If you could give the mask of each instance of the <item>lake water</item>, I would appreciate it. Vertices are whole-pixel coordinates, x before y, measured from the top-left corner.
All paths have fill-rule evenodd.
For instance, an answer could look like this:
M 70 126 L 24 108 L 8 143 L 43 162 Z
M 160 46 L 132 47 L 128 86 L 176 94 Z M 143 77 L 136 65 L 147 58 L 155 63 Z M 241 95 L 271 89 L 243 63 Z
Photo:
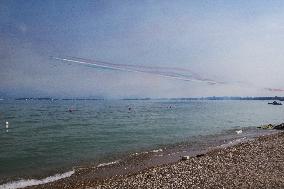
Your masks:
M 58 100 L 54 101 L 42 100 L 1 100 L 0 105 L 0 184 L 12 180 L 16 180 L 20 178 L 35 177 L 42 175 L 50 175 L 65 170 L 69 170 L 74 166 L 91 163 L 96 165 L 103 162 L 107 159 L 112 160 L 121 155 L 150 150 L 169 145 L 202 137 L 226 134 L 243 128 L 244 132 L 254 130 L 258 125 L 283 122 L 284 106 L 267 105 L 267 101 L 213 101 L 167 100 Z M 9 121 L 9 129 L 5 128 L 5 121 Z

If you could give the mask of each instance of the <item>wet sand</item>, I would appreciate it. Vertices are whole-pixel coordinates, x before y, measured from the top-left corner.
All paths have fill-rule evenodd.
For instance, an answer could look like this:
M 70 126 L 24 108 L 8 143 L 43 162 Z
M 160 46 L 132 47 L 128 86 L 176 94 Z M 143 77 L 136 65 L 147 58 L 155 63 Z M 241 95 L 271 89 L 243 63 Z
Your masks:
M 248 141 L 232 146 L 214 149 L 200 156 L 193 157 L 188 160 L 157 166 L 137 172 L 133 172 L 128 174 L 113 176 L 106 179 L 98 179 L 93 176 L 93 170 L 89 169 L 78 171 L 71 177 L 43 185 L 30 187 L 27 188 L 284 188 L 284 132 L 258 137 L 257 139 Z

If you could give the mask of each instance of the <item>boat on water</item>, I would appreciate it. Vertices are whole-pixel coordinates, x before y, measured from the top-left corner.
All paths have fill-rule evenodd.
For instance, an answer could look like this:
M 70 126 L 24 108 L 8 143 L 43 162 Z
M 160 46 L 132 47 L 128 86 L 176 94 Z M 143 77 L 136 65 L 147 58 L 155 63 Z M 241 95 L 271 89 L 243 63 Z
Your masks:
M 270 102 L 267 104 L 276 105 L 282 105 L 282 103 L 275 101 L 274 100 L 271 104 Z

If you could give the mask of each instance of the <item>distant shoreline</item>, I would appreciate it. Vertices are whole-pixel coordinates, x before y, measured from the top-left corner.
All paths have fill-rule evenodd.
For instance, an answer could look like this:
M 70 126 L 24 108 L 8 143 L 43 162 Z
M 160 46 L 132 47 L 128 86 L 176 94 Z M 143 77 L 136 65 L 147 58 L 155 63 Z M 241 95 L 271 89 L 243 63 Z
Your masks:
M 49 101 L 66 100 L 79 100 L 77 101 L 84 100 L 127 100 L 131 101 L 134 100 L 145 100 L 143 101 L 152 100 L 275 100 L 284 101 L 284 97 L 276 97 L 278 96 L 270 97 L 241 97 L 235 96 L 237 97 L 227 96 L 220 96 L 222 97 L 215 96 L 217 97 L 214 96 L 210 97 L 188 97 L 178 98 L 151 98 L 147 97 L 143 98 L 120 98 L 116 99 L 100 98 L 62 98 L 42 97 L 30 97 L 12 98 L 8 98 L 5 99 L 19 100 L 25 100 L 23 101 L 32 100 L 45 100 Z M 0 98 L 2 100 L 4 100 L 5 98 Z

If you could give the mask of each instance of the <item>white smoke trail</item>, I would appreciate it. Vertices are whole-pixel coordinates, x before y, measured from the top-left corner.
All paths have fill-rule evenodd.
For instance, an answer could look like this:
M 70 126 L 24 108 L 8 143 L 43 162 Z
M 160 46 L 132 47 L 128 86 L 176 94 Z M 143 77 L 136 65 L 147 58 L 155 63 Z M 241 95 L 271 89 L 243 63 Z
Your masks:
M 271 92 L 284 92 L 284 89 L 280 88 L 273 88 L 258 86 L 251 84 L 247 82 L 229 82 L 217 81 L 210 79 L 204 78 L 197 74 L 189 70 L 181 68 L 158 67 L 148 66 L 135 65 L 123 64 L 116 64 L 103 61 L 91 60 L 73 57 L 69 58 L 51 57 L 54 59 L 66 62 L 84 65 L 91 66 L 96 66 L 96 67 L 109 69 L 129 72 L 142 73 L 150 74 L 172 79 L 183 80 L 181 81 L 200 82 L 205 83 L 209 85 L 222 84 L 228 84 L 232 85 L 235 84 L 247 87 L 255 88 L 265 90 Z
M 147 67 L 145 66 L 141 67 L 132 65 L 128 65 L 116 64 L 104 62 L 94 61 L 90 62 L 87 60 L 80 60 L 73 58 L 69 58 L 51 57 L 54 59 L 62 61 L 74 63 L 83 65 L 100 67 L 101 68 L 105 68 L 115 70 L 131 72 L 140 73 L 144 73 L 151 74 L 163 77 L 180 80 L 186 81 L 199 82 L 204 82 L 211 85 L 220 84 L 223 82 L 217 82 L 213 80 L 205 79 L 195 76 L 187 76 L 183 75 L 180 73 L 171 71 L 171 72 L 162 71 L 157 71 L 158 67 L 157 68 L 156 66 L 154 71 L 152 67 Z M 144 69 L 149 69 L 147 70 L 142 70 Z

